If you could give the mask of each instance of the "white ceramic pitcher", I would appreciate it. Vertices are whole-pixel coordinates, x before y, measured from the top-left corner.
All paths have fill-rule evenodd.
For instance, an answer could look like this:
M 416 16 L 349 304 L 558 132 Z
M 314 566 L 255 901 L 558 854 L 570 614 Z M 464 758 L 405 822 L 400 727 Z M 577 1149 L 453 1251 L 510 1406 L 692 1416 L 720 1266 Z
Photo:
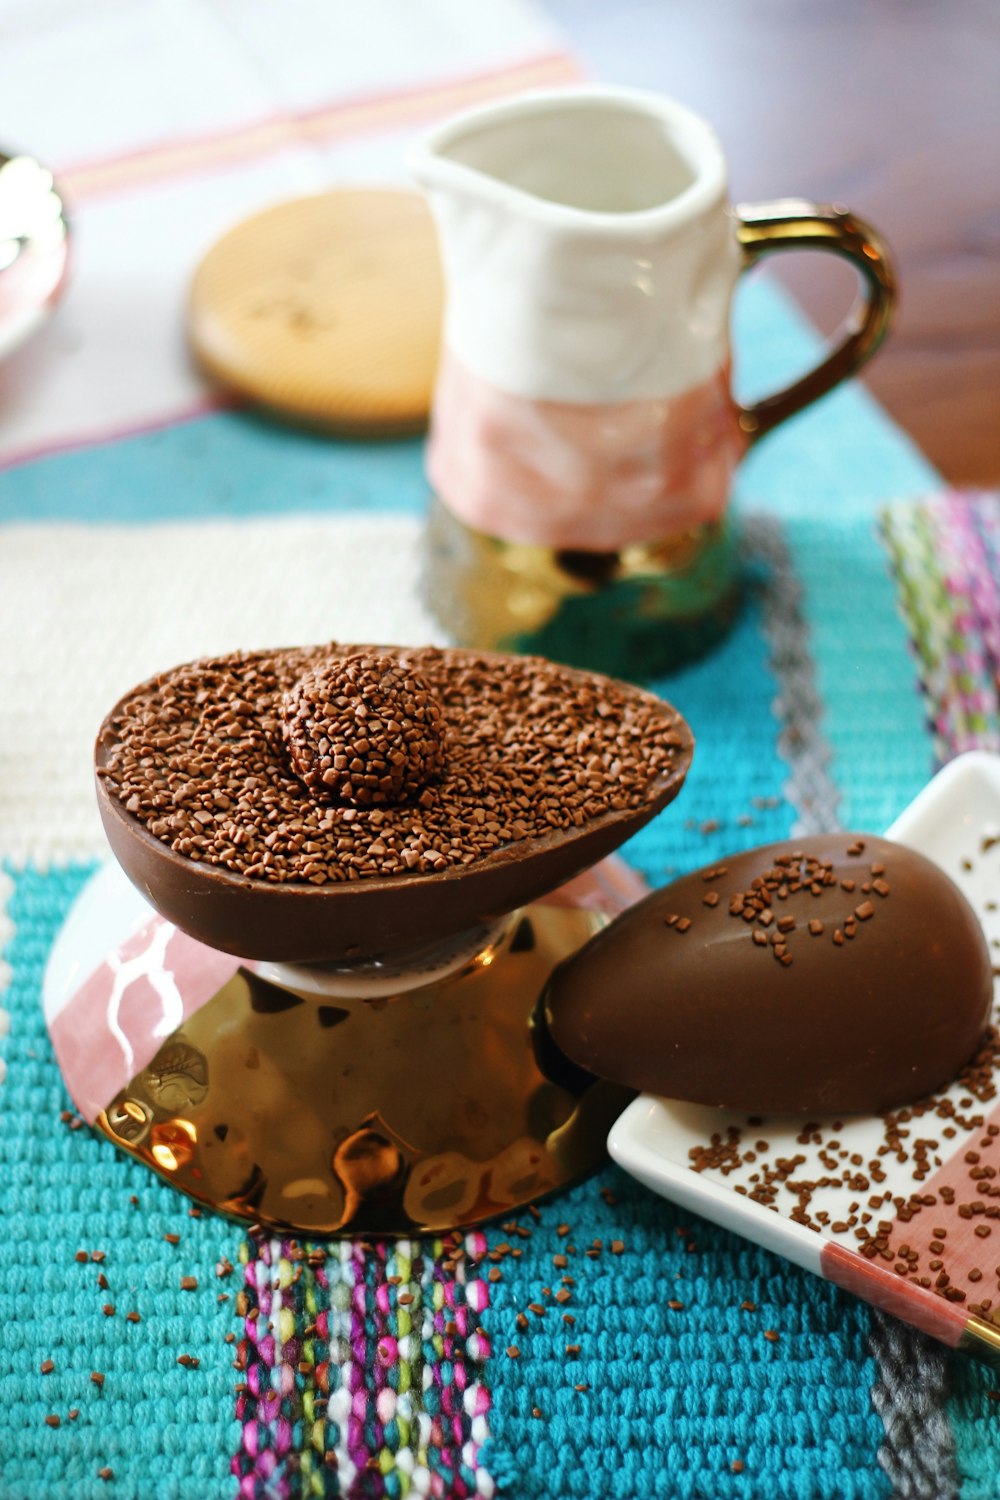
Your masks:
M 586 87 L 520 96 L 459 115 L 428 134 L 410 158 L 437 221 L 447 284 L 447 310 L 427 461 L 432 490 L 459 526 L 496 543 L 607 557 L 721 525 L 735 466 L 753 439 L 826 391 L 871 355 L 886 330 L 895 284 L 886 249 L 873 231 L 845 211 L 792 200 L 733 210 L 728 203 L 725 159 L 710 125 L 674 101 L 634 90 Z M 862 274 L 863 295 L 840 344 L 796 385 L 751 407 L 740 406 L 731 394 L 729 324 L 732 295 L 739 273 L 766 252 L 784 248 L 827 248 L 852 259 Z

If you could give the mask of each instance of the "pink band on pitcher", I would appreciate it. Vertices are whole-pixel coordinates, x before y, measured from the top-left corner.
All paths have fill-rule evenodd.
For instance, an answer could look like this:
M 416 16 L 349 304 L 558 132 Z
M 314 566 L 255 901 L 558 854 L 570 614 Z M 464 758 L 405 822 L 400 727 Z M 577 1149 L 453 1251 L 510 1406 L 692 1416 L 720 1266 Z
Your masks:
M 560 548 L 604 551 L 656 540 L 720 518 L 726 506 L 733 470 L 747 447 L 731 393 L 728 367 L 721 367 L 708 381 L 672 396 L 610 404 L 581 404 L 528 398 L 501 391 L 467 369 L 446 348 L 438 378 L 427 462 L 429 479 L 438 497 L 467 525 L 503 539 Z

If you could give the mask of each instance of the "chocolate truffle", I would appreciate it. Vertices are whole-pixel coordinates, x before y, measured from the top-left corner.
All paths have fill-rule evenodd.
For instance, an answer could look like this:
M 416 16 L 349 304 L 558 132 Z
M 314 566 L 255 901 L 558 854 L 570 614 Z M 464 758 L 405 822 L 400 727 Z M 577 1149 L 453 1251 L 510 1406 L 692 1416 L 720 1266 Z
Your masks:
M 938 866 L 910 849 L 870 835 L 831 834 L 763 847 L 693 873 L 634 906 L 555 972 L 543 1000 L 549 1037 L 571 1061 L 601 1077 L 658 1095 L 762 1114 L 868 1113 L 919 1098 L 948 1080 L 972 1055 L 988 1023 L 993 991 L 990 955 L 980 923 L 963 895 Z
M 301 676 L 281 697 L 282 732 L 293 769 L 313 795 L 338 799 L 353 806 L 371 806 L 402 801 L 417 794 L 443 765 L 443 713 L 427 683 L 392 657 L 360 654 L 331 660 Z

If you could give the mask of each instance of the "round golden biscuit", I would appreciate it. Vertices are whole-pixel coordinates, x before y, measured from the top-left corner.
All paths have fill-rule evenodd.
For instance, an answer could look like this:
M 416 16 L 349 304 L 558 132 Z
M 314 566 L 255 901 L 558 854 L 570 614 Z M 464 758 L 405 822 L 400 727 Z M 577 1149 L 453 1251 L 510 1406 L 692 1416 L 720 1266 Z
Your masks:
M 443 281 L 433 223 L 422 197 L 410 191 L 350 188 L 285 201 L 248 218 L 224 235 L 209 251 L 194 274 L 189 306 L 189 335 L 196 358 L 212 378 L 275 415 L 350 436 L 396 435 L 422 430 L 428 419 L 441 338 Z

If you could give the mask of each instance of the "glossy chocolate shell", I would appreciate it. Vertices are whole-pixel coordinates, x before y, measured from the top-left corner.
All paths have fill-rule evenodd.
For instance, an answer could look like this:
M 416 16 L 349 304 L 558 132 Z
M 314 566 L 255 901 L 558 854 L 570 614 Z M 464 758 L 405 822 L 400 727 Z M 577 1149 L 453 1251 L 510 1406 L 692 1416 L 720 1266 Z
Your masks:
M 292 882 L 277 884 L 242 876 L 176 852 L 147 830 L 108 787 L 104 774 L 116 743 L 114 726 L 130 693 L 106 718 L 95 747 L 99 808 L 111 847 L 127 875 L 158 911 L 186 932 L 209 945 L 248 959 L 303 962 L 340 962 L 388 957 L 431 945 L 495 919 L 556 888 L 616 849 L 672 800 L 682 786 L 693 753 L 693 739 L 683 718 L 668 704 L 635 687 L 624 688 L 654 710 L 673 746 L 668 767 L 650 777 L 639 806 L 594 817 L 579 827 L 506 844 L 473 863 L 439 873 L 403 874 L 321 886 Z M 503 674 L 512 659 L 502 654 L 476 652 L 475 656 Z M 341 646 L 342 653 L 396 650 L 391 647 Z M 443 654 L 458 663 L 466 654 L 454 648 Z M 595 675 L 564 669 L 580 679 Z
M 988 1022 L 993 992 L 990 954 L 977 915 L 952 881 L 930 860 L 900 845 L 869 835 L 833 834 L 766 846 L 689 875 L 630 909 L 554 972 L 543 1006 L 549 1036 L 570 1060 L 594 1074 L 653 1094 L 766 1115 L 871 1112 L 923 1096 L 953 1076 L 974 1051 Z

